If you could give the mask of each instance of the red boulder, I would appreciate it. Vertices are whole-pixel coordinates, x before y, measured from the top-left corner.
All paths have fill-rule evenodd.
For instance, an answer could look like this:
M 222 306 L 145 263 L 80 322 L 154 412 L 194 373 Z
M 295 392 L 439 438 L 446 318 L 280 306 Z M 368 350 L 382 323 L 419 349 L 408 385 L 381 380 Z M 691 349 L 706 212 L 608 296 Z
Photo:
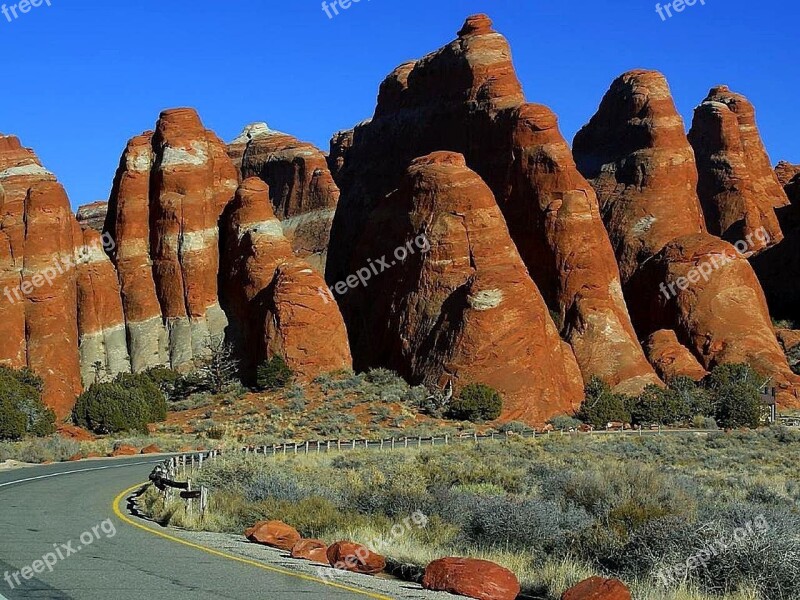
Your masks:
M 494 563 L 482 560 L 462 558 L 442 558 L 429 564 L 425 571 L 422 584 L 425 589 L 437 591 L 444 591 L 481 600 L 514 600 L 520 592 L 520 584 L 514 573 Z
M 247 539 L 253 542 L 289 551 L 302 539 L 297 530 L 286 524 L 280 521 L 260 521 L 243 533 Z
M 384 557 L 372 552 L 364 546 L 352 542 L 342 541 L 334 544 L 327 549 L 327 561 L 334 568 L 362 574 L 374 575 L 383 571 L 387 565 Z
M 562 600 L 631 600 L 631 594 L 627 587 L 620 581 L 615 579 L 606 579 L 599 577 L 592 577 L 580 583 L 563 594 Z
M 328 564 L 327 552 L 328 547 L 323 541 L 315 539 L 302 539 L 294 545 L 291 550 L 291 558 L 302 559 L 317 563 Z

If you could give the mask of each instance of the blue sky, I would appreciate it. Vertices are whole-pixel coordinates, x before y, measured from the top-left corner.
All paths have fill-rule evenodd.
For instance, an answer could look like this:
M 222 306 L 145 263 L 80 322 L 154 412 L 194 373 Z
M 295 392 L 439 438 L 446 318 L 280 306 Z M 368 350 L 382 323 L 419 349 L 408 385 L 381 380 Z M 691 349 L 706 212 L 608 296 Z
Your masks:
M 153 126 L 160 110 L 175 106 L 196 106 L 206 124 L 228 142 L 249 122 L 259 120 L 326 148 L 331 134 L 371 116 L 379 83 L 398 63 L 421 56 L 453 39 L 467 14 L 486 11 L 511 42 L 515 63 L 529 101 L 549 104 L 559 115 L 563 132 L 568 139 L 590 118 L 612 79 L 631 68 L 655 68 L 665 73 L 685 119 L 714 84 L 726 83 L 755 102 L 761 130 L 774 163 L 783 158 L 800 164 L 800 45 L 796 34 L 800 10 L 796 0 L 705 0 L 662 22 L 650 0 L 362 0 L 331 20 L 316 0 L 52 0 L 10 22 L 0 14 L 0 132 L 17 134 L 65 184 L 74 206 L 106 197 L 126 139 Z

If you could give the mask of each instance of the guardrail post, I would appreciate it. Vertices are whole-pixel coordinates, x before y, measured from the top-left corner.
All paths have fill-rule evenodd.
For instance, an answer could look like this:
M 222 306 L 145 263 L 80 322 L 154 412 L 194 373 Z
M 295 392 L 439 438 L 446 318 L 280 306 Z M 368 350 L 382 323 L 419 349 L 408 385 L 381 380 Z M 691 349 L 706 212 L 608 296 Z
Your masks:
M 381 439 L 380 444 L 380 450 L 383 450 L 384 448 L 384 439 Z
M 395 438 L 392 438 L 391 441 L 391 449 L 394 450 L 395 448 Z
M 327 446 L 326 451 L 329 452 L 330 452 L 331 448 L 331 442 L 329 439 L 327 442 Z
M 449 436 L 447 433 L 445 436 L 445 445 L 448 445 L 449 443 Z
M 199 465 L 198 467 L 201 471 L 203 467 L 203 454 L 200 454 L 199 457 Z
M 421 436 L 419 437 L 418 438 L 418 445 L 417 443 L 418 448 L 421 448 L 421 440 L 422 440 Z
M 355 450 L 356 448 L 356 441 L 354 438 L 352 441 L 352 449 Z
M 201 514 L 201 518 L 204 518 L 207 509 L 208 503 L 208 490 L 205 486 L 201 486 L 200 508 Z
M 404 447 L 407 448 L 408 448 L 408 437 L 405 437 L 404 440 Z
M 341 440 L 337 440 L 337 450 L 340 451 L 341 451 Z
M 187 511 L 190 517 L 192 514 L 192 504 L 193 500 L 191 498 L 187 498 Z M 187 478 L 187 491 L 192 492 L 191 478 Z
M 476 431 L 475 433 L 474 431 L 473 436 L 475 443 L 479 442 L 478 441 L 478 436 Z

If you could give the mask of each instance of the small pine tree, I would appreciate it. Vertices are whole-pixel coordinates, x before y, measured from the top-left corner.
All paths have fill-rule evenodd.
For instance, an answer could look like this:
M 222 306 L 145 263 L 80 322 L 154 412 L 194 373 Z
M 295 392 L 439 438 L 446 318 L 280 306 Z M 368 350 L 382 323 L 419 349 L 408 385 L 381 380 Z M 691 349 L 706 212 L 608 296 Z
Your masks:
M 291 381 L 293 377 L 293 373 L 283 358 L 278 355 L 274 355 L 270 360 L 262 362 L 257 369 L 257 378 L 256 382 L 258 390 L 275 390 L 285 388 Z
M 631 416 L 626 406 L 626 397 L 613 393 L 608 385 L 597 377 L 593 377 L 586 386 L 585 393 L 585 399 L 576 415 L 578 419 L 593 426 L 598 429 L 605 428 L 610 421 L 629 422 Z
M 760 398 L 760 391 L 764 381 L 748 364 L 727 364 L 715 367 L 707 380 L 706 385 L 713 395 L 716 421 L 720 427 L 727 428 L 745 427 L 758 428 L 765 411 Z
M 498 418 L 501 414 L 503 405 L 502 398 L 498 391 L 484 384 L 469 384 L 463 388 L 457 397 L 451 400 L 448 412 L 448 416 L 452 419 L 475 422 L 490 421 Z

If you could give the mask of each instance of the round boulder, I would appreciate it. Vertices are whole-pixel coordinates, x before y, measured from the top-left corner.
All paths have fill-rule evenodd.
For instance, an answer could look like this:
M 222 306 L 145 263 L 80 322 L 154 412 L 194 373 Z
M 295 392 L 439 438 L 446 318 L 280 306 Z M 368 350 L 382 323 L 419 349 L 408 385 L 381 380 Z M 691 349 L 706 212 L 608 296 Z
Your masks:
M 436 591 L 445 591 L 453 594 L 465 596 L 479 600 L 513 600 L 520 594 L 520 584 L 514 573 L 507 569 L 489 561 L 464 558 L 442 558 L 429 564 L 425 571 L 422 583 L 424 589 Z

